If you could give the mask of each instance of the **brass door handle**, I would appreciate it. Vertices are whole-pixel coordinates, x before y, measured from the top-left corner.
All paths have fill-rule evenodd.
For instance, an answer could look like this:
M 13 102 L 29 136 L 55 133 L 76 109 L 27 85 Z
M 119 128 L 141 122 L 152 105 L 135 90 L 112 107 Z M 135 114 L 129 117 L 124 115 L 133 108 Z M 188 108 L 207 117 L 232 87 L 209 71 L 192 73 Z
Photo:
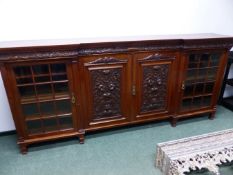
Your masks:
M 134 84 L 132 87 L 132 95 L 135 96 L 136 94 L 136 86 Z
M 76 98 L 74 94 L 75 93 L 72 93 L 71 102 L 73 104 L 77 103 L 76 102 Z
M 182 85 L 182 90 L 185 90 L 185 84 L 183 80 Z

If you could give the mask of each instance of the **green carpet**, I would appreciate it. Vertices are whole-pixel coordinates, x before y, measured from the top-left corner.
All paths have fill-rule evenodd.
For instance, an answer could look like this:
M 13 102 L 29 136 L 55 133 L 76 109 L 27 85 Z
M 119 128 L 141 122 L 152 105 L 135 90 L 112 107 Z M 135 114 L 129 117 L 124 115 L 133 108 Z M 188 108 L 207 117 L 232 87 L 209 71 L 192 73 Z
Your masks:
M 64 140 L 45 144 L 39 144 L 31 146 L 27 155 L 21 155 L 16 144 L 16 135 L 0 136 L 0 175 L 161 175 L 161 172 L 154 166 L 155 158 L 156 144 L 160 142 L 216 131 L 233 128 L 233 113 L 225 108 L 218 106 L 215 120 L 210 120 L 206 117 L 198 117 L 198 118 L 179 121 L 176 128 L 171 127 L 168 121 L 157 122 L 139 126 L 127 127 L 96 133 L 86 135 L 85 144 L 81 145 L 79 144 L 77 139 Z M 221 168 L 221 173 L 224 175 L 233 175 L 233 166 L 226 166 Z M 206 175 L 211 173 L 203 172 Z

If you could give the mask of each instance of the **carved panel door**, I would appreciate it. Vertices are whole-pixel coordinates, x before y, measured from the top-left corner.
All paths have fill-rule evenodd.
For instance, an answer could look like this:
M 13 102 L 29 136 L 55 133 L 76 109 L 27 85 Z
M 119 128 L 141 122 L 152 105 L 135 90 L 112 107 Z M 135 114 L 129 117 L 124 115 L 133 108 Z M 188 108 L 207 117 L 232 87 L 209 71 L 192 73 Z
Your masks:
M 129 97 L 130 99 L 129 93 L 131 80 L 130 79 L 131 56 L 126 54 L 120 54 L 116 55 L 103 55 L 87 57 L 80 59 L 82 66 L 84 78 L 84 87 L 86 95 L 84 101 L 85 101 L 86 111 L 85 128 L 92 128 L 112 126 L 129 121 Z
M 169 113 L 173 110 L 171 105 L 172 101 L 172 97 L 174 94 L 176 86 L 176 74 L 177 58 L 176 60 L 177 55 L 173 53 L 169 54 L 157 53 L 142 53 L 135 55 L 134 72 L 133 79 L 132 94 L 134 97 L 135 106 L 134 115 L 136 120 L 141 120 L 159 118 L 164 118 L 165 116 L 169 117 Z M 173 97 L 173 102 L 175 100 Z

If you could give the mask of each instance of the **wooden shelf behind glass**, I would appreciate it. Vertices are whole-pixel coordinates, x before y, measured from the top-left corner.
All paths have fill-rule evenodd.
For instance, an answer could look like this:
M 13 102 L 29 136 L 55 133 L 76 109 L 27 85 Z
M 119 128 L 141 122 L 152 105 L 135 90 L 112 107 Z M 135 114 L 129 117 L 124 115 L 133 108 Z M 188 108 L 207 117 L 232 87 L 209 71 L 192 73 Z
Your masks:
M 58 93 L 54 95 L 52 94 L 46 94 L 38 96 L 37 95 L 37 99 L 36 96 L 32 96 L 22 97 L 21 100 L 21 104 L 28 104 L 33 103 L 44 102 L 58 100 L 66 99 L 70 99 L 70 94 L 68 93 Z
M 73 114 L 71 113 L 58 113 L 60 114 L 52 115 L 42 115 L 44 116 L 37 115 L 33 116 L 33 115 L 25 117 L 25 121 L 31 121 L 44 119 L 48 119 L 60 117 L 66 118 L 64 117 L 69 117 Z

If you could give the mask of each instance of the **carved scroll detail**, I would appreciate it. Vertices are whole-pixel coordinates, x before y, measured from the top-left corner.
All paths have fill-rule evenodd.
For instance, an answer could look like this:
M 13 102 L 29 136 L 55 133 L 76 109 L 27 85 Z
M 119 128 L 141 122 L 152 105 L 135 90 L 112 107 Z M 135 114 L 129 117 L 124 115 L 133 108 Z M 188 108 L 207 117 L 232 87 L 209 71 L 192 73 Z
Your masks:
M 175 59 L 175 57 L 168 56 L 159 54 L 152 54 L 154 55 L 150 55 L 144 58 L 143 59 L 143 60 L 152 61 L 160 60 L 165 59 Z
M 167 84 L 168 72 L 169 66 L 167 65 L 155 65 L 153 66 L 148 66 L 143 68 L 143 81 L 142 88 L 143 88 L 141 112 L 148 112 L 154 110 L 160 110 L 165 109 L 166 105 L 167 88 Z
M 121 60 L 113 57 L 104 57 L 97 59 L 86 64 L 105 64 L 114 63 L 118 63 L 127 62 L 125 60 Z
M 120 116 L 121 114 L 120 101 L 120 91 L 121 75 L 121 71 L 118 67 L 117 68 L 113 69 L 91 70 L 91 77 L 92 77 L 91 81 L 93 86 L 92 85 L 93 101 L 93 119 L 96 120 L 115 117 L 116 116 Z

